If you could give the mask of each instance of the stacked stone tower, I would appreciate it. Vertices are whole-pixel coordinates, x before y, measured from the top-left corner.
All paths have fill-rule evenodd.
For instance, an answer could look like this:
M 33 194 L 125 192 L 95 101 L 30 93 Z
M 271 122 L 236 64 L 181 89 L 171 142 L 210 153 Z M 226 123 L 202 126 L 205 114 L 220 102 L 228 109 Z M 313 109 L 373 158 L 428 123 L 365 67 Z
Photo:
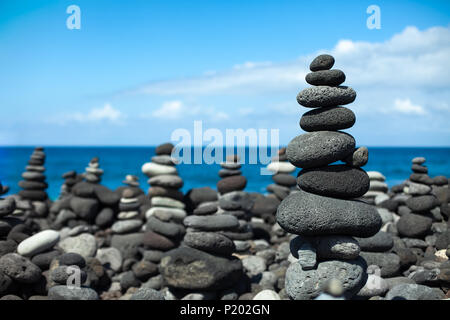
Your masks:
M 364 286 L 367 277 L 365 261 L 359 257 L 360 248 L 358 242 L 352 237 L 369 237 L 375 235 L 381 227 L 382 221 L 375 207 L 355 199 L 365 194 L 369 188 L 369 178 L 366 172 L 358 167 L 365 161 L 355 161 L 361 152 L 355 149 L 355 139 L 350 135 L 339 130 L 350 128 L 355 122 L 355 115 L 350 109 L 340 106 L 352 103 L 357 95 L 351 87 L 340 86 L 345 80 L 345 75 L 341 70 L 333 69 L 334 59 L 331 55 L 321 55 L 314 59 L 310 66 L 311 73 L 306 76 L 306 81 L 313 86 L 305 89 L 298 94 L 297 99 L 299 104 L 312 110 L 304 114 L 300 121 L 301 128 L 307 132 L 296 137 L 289 143 L 286 152 L 288 160 L 295 166 L 302 169 L 298 176 L 297 183 L 300 190 L 287 196 L 281 203 L 277 211 L 277 222 L 285 231 L 299 235 L 291 241 L 291 254 L 299 260 L 291 264 L 287 271 L 285 281 L 286 292 L 291 299 L 313 299 L 323 292 L 331 279 L 337 279 L 342 283 L 345 297 L 350 298 Z M 330 165 L 341 160 L 347 164 Z
M 44 165 L 46 156 L 42 147 L 36 147 L 31 156 L 26 167 L 26 171 L 22 175 L 23 180 L 19 182 L 19 186 L 23 189 L 19 193 L 22 199 L 33 201 L 44 201 L 48 198 L 46 190 L 48 186 L 46 182 L 45 169 Z
M 274 194 L 279 200 L 282 200 L 290 194 L 292 188 L 296 186 L 296 181 L 294 177 L 290 173 L 294 172 L 296 168 L 288 162 L 286 152 L 286 148 L 282 148 L 278 151 L 278 155 L 272 158 L 272 162 L 267 166 L 267 170 L 273 172 L 274 174 L 272 177 L 274 183 L 267 186 L 267 191 Z

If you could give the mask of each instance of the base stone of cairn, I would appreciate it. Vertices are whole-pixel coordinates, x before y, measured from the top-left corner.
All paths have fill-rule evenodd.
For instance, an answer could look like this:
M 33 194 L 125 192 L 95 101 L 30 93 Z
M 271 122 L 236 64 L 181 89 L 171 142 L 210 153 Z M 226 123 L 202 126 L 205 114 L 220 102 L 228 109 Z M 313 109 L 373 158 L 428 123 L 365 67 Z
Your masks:
M 20 200 L 23 200 L 30 203 L 30 210 L 23 210 L 19 205 L 15 213 L 16 214 L 28 213 L 33 216 L 44 217 L 48 214 L 48 196 L 45 190 L 47 189 L 48 185 L 46 182 L 45 169 L 44 165 L 46 156 L 42 147 L 36 147 L 31 155 L 25 170 L 26 170 L 22 175 L 23 180 L 19 181 L 19 185 L 23 190 L 19 191 Z
M 359 256 L 360 246 L 354 237 L 371 237 L 379 231 L 382 221 L 375 207 L 355 199 L 365 194 L 369 188 L 369 175 L 358 167 L 367 161 L 357 161 L 359 154 L 365 154 L 365 150 L 355 149 L 355 141 L 352 136 L 339 130 L 350 128 L 355 123 L 355 116 L 350 109 L 340 106 L 353 102 L 356 97 L 355 91 L 349 87 L 340 86 L 346 77 L 341 70 L 330 70 L 334 64 L 334 58 L 329 55 L 320 55 L 310 65 L 311 72 L 305 79 L 313 86 L 298 93 L 297 100 L 300 105 L 314 109 L 305 114 L 300 121 L 301 127 L 308 133 L 297 136 L 288 145 L 286 152 L 288 160 L 295 166 L 303 169 L 298 176 L 297 183 L 300 191 L 289 195 L 281 203 L 277 211 L 277 222 L 285 231 L 299 235 L 291 241 L 291 254 L 299 260 L 290 265 L 286 273 L 285 284 L 286 292 L 291 299 L 312 299 L 324 292 L 331 279 L 337 279 L 342 285 L 344 297 L 349 298 L 355 295 L 364 285 L 367 279 L 367 263 Z M 347 164 L 329 165 L 340 160 Z

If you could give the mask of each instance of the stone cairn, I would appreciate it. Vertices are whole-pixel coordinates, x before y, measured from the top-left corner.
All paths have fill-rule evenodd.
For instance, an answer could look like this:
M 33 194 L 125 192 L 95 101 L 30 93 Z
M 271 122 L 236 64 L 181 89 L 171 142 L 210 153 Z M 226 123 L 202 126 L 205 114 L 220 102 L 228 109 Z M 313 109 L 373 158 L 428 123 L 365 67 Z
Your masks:
M 417 157 L 412 160 L 412 173 L 409 179 L 404 184 L 403 192 L 409 196 L 405 202 L 406 207 L 402 206 L 401 216 L 397 223 L 397 230 L 400 236 L 405 237 L 423 239 L 430 232 L 433 221 L 440 221 L 443 219 L 439 210 L 432 212 L 438 205 L 438 200 L 432 192 L 433 179 L 428 176 L 428 171 L 427 167 L 423 165 L 426 159 L 422 157 Z
M 370 184 L 369 189 L 362 197 L 363 200 L 371 204 L 375 204 L 377 205 L 388 199 L 389 199 L 388 192 L 388 186 L 385 182 L 386 178 L 383 174 L 377 171 L 367 171 L 370 180 Z
M 100 183 L 101 179 L 101 175 L 102 176 L 104 172 L 99 166 L 99 157 L 95 157 L 90 160 L 88 167 L 86 167 L 84 175 L 84 179 L 88 182 L 93 183 Z
M 44 165 L 46 156 L 42 147 L 36 147 L 31 156 L 26 167 L 26 171 L 22 175 L 23 180 L 19 181 L 19 185 L 23 190 L 19 191 L 18 195 L 20 196 L 21 200 L 29 201 L 32 203 L 30 212 L 39 216 L 46 216 L 48 212 L 48 206 L 47 202 L 48 196 L 45 190 L 47 189 L 48 185 L 46 182 L 45 169 Z M 25 212 L 19 207 L 15 214 L 19 214 Z
M 343 287 L 343 294 L 347 299 L 356 294 L 365 284 L 367 277 L 365 260 L 359 257 L 360 247 L 355 237 L 370 237 L 376 234 L 380 228 L 382 221 L 375 207 L 355 199 L 365 194 L 369 188 L 369 178 L 366 172 L 358 167 L 366 163 L 367 156 L 359 149 L 355 149 L 355 141 L 352 136 L 339 130 L 352 127 L 355 121 L 355 115 L 350 109 L 339 106 L 349 104 L 355 100 L 356 94 L 352 87 L 340 86 L 345 80 L 344 72 L 336 69 L 330 70 L 334 64 L 334 58 L 329 55 L 321 55 L 314 59 L 310 66 L 311 73 L 306 76 L 306 81 L 313 86 L 302 91 L 297 95 L 297 100 L 300 105 L 314 109 L 304 114 L 300 121 L 301 128 L 308 132 L 294 138 L 288 145 L 286 152 L 289 162 L 302 169 L 298 176 L 297 182 L 300 190 L 286 197 L 281 203 L 277 211 L 277 222 L 285 231 L 299 235 L 291 241 L 291 253 L 298 261 L 290 265 L 286 273 L 285 284 L 286 292 L 291 299 L 311 299 L 320 295 L 328 285 L 329 279 L 338 279 Z M 329 165 L 339 160 L 349 161 L 345 164 Z
M 60 194 L 58 199 L 60 199 L 66 196 L 71 193 L 71 190 L 74 185 L 79 182 L 83 180 L 83 176 L 82 175 L 78 175 L 76 171 L 72 170 L 67 172 L 66 172 L 61 176 L 64 180 L 64 182 L 60 190 Z
M 275 195 L 280 201 L 287 197 L 290 193 L 292 188 L 296 188 L 296 180 L 290 173 L 294 172 L 296 169 L 287 159 L 286 148 L 282 148 L 278 151 L 278 155 L 273 157 L 271 163 L 267 166 L 267 170 L 273 172 L 272 178 L 274 183 L 267 186 L 267 191 Z

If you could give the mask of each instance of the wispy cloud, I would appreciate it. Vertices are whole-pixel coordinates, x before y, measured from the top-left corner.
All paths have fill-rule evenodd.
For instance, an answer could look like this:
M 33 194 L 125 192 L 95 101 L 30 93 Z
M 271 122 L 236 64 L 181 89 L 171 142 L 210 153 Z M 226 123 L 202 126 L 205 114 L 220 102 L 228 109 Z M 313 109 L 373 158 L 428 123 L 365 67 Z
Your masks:
M 394 101 L 394 105 L 393 110 L 401 113 L 408 114 L 424 115 L 426 112 L 424 108 L 422 106 L 413 104 L 410 99 L 397 99 Z
M 48 119 L 49 122 L 58 124 L 62 125 L 66 125 L 72 123 L 102 123 L 106 122 L 108 123 L 122 125 L 127 117 L 124 113 L 113 107 L 110 103 L 106 103 L 103 107 L 97 108 L 93 108 L 89 111 L 85 113 L 81 112 L 77 112 L 65 114 L 60 114 L 55 116 Z

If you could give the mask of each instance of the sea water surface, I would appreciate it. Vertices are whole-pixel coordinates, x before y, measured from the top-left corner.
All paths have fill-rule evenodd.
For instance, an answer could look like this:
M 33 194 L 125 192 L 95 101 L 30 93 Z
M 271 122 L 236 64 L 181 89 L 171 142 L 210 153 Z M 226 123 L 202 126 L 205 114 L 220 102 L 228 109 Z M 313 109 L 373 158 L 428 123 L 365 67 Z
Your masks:
M 141 172 L 141 167 L 145 162 L 149 162 L 155 153 L 155 147 L 45 147 L 46 159 L 45 163 L 47 180 L 49 187 L 47 191 L 51 199 L 56 199 L 63 183 L 62 174 L 73 169 L 80 173 L 84 171 L 91 158 L 98 156 L 100 165 L 104 172 L 101 183 L 112 189 L 119 187 L 127 174 L 138 175 L 141 187 L 146 191 L 149 187 L 147 183 L 148 178 Z M 386 177 L 386 181 L 390 187 L 407 179 L 411 173 L 411 159 L 418 156 L 426 157 L 430 176 L 444 175 L 450 178 L 450 148 L 373 147 L 369 147 L 369 163 L 363 168 L 367 171 L 374 170 L 382 172 Z M 15 193 L 19 191 L 18 183 L 21 179 L 21 175 L 34 148 L 30 147 L 0 147 L 0 182 L 4 185 L 8 185 L 11 189 L 9 194 Z M 177 165 L 179 175 L 184 179 L 184 185 L 182 189 L 185 193 L 192 188 L 208 186 L 216 189 L 216 184 L 220 179 L 218 175 L 220 168 L 218 164 L 182 164 Z M 261 169 L 267 164 L 249 164 L 249 152 L 259 152 L 253 148 L 245 148 L 245 155 L 246 160 L 242 167 L 242 174 L 247 177 L 248 183 L 245 190 L 264 193 L 266 188 L 273 181 L 269 175 L 261 175 Z M 191 150 L 191 156 L 192 163 L 195 151 Z M 270 149 L 266 154 L 270 155 Z M 226 155 L 225 149 L 222 154 Z

